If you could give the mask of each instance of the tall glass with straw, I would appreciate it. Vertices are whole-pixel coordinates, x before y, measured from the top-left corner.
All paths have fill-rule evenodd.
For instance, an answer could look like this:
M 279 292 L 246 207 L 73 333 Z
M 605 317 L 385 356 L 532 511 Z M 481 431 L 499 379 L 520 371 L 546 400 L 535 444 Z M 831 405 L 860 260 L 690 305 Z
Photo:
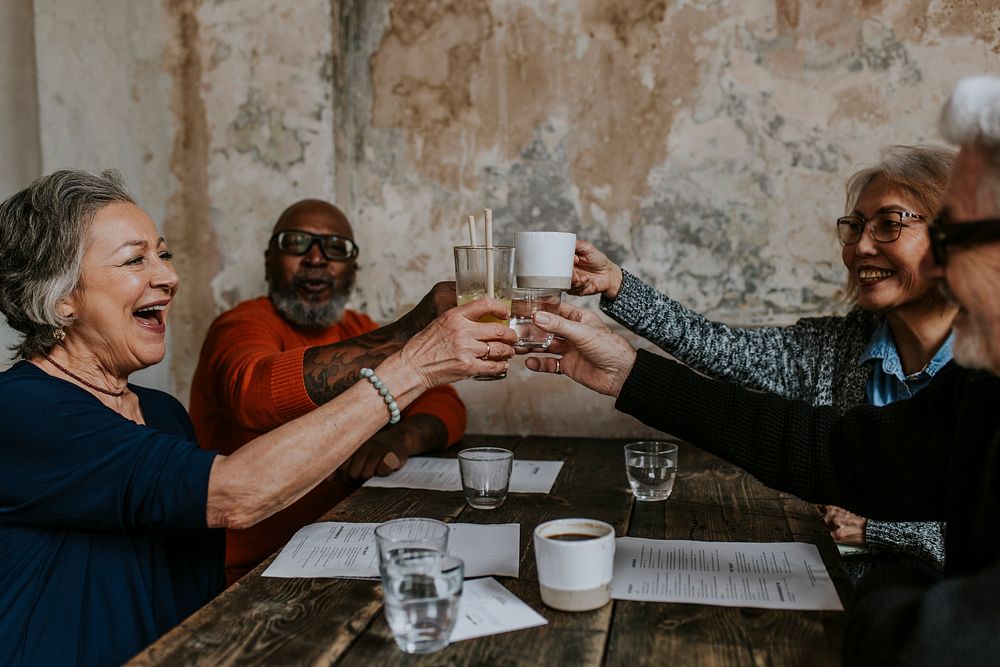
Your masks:
M 492 237 L 492 209 L 485 209 L 485 244 L 477 244 L 475 234 L 475 220 L 473 216 L 468 217 L 470 241 L 468 246 L 456 246 L 454 250 L 456 279 L 457 301 L 460 305 L 489 296 L 504 302 L 509 312 L 511 301 L 511 295 L 514 284 L 514 246 L 494 245 Z M 483 375 L 473 377 L 478 380 L 493 380 L 506 378 L 506 372 L 496 375 Z M 488 322 L 501 322 L 507 325 L 508 321 L 487 314 L 479 321 Z

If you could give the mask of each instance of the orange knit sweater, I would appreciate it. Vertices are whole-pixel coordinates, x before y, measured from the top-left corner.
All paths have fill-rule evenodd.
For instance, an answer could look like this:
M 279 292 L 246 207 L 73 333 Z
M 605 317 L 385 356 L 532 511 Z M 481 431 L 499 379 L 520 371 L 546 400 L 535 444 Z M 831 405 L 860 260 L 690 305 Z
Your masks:
M 365 315 L 347 310 L 340 322 L 322 332 L 305 332 L 292 327 L 273 307 L 268 297 L 261 297 L 240 304 L 217 318 L 211 326 L 203 346 L 191 389 L 190 412 L 202 448 L 229 454 L 256 437 L 317 407 L 309 397 L 303 381 L 303 359 L 306 348 L 338 342 L 376 329 L 378 325 Z M 299 527 L 314 521 L 356 488 L 334 475 L 292 505 L 249 529 L 227 531 L 226 569 L 230 584 L 285 544 Z M 447 428 L 449 446 L 462 438 L 466 424 L 466 409 L 454 389 L 447 385 L 428 390 L 403 411 L 403 418 L 416 414 L 430 414 L 441 420 Z

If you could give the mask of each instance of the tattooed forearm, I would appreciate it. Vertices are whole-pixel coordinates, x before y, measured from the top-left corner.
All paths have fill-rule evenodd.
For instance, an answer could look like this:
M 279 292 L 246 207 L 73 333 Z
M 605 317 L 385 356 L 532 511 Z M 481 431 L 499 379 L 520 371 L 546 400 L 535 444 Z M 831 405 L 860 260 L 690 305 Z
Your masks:
M 363 335 L 333 344 L 308 348 L 304 358 L 304 382 L 310 398 L 317 404 L 322 404 L 334 398 L 357 382 L 362 368 L 376 366 L 387 357 L 401 349 L 408 340 L 425 327 L 440 313 L 455 305 L 454 283 L 438 283 L 415 307 L 395 322 Z
M 328 402 L 357 382 L 360 370 L 366 367 L 375 367 L 386 358 L 400 349 L 418 329 L 414 329 L 410 319 L 405 317 L 396 322 L 363 335 L 333 344 L 309 348 L 304 354 L 303 377 L 307 393 L 317 405 Z

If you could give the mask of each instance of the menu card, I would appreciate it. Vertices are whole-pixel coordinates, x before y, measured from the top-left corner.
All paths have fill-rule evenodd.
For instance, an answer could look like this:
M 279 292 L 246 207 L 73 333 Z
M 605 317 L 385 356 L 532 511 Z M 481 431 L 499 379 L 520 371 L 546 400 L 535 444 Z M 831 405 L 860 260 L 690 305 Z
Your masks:
M 478 637 L 503 633 L 547 624 L 547 620 L 492 578 L 484 578 L 465 582 L 459 605 L 458 619 L 451 636 L 451 642 L 455 642 Z
M 458 459 L 427 457 L 415 457 L 409 459 L 403 467 L 387 476 L 370 478 L 363 486 L 393 488 L 407 488 L 429 490 L 462 491 Z M 532 461 L 514 459 L 513 464 L 509 491 L 524 493 L 549 493 L 563 465 L 563 461 Z
M 374 532 L 379 523 L 322 522 L 308 525 L 297 531 L 262 575 L 269 577 L 312 577 L 375 578 L 380 575 Z M 461 523 L 449 524 L 449 552 L 465 562 L 465 576 L 470 578 L 491 575 L 517 577 L 519 573 L 520 541 L 520 524 L 485 525 Z
M 764 543 L 706 542 L 682 540 L 658 540 L 624 537 L 617 539 L 612 585 L 612 597 L 616 599 L 667 602 L 683 602 L 725 606 L 807 610 L 843 610 L 842 604 L 815 545 L 797 542 L 783 543 Z

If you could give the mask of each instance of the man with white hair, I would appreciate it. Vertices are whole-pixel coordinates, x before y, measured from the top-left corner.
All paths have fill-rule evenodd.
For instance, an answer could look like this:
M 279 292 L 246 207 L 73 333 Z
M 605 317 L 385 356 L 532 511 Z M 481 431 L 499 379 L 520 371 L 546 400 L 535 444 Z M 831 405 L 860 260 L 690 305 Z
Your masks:
M 737 464 L 767 484 L 814 502 L 834 503 L 866 516 L 892 521 L 947 520 L 944 576 L 939 577 L 909 569 L 881 569 L 862 580 L 855 594 L 844 638 L 844 663 L 850 665 L 949 665 L 1000 664 L 1000 173 L 1000 77 L 975 77 L 961 81 L 943 110 L 941 124 L 945 138 L 961 146 L 942 212 L 930 228 L 937 280 L 961 310 L 955 322 L 954 358 L 964 367 L 949 365 L 917 396 L 882 408 L 863 406 L 841 414 L 828 407 L 814 407 L 707 378 L 665 358 L 632 347 L 605 327 L 592 313 L 564 305 L 559 316 L 538 314 L 536 324 L 561 338 L 547 351 L 562 358 L 529 358 L 525 364 L 534 371 L 562 373 L 595 390 L 617 397 L 616 408 Z

